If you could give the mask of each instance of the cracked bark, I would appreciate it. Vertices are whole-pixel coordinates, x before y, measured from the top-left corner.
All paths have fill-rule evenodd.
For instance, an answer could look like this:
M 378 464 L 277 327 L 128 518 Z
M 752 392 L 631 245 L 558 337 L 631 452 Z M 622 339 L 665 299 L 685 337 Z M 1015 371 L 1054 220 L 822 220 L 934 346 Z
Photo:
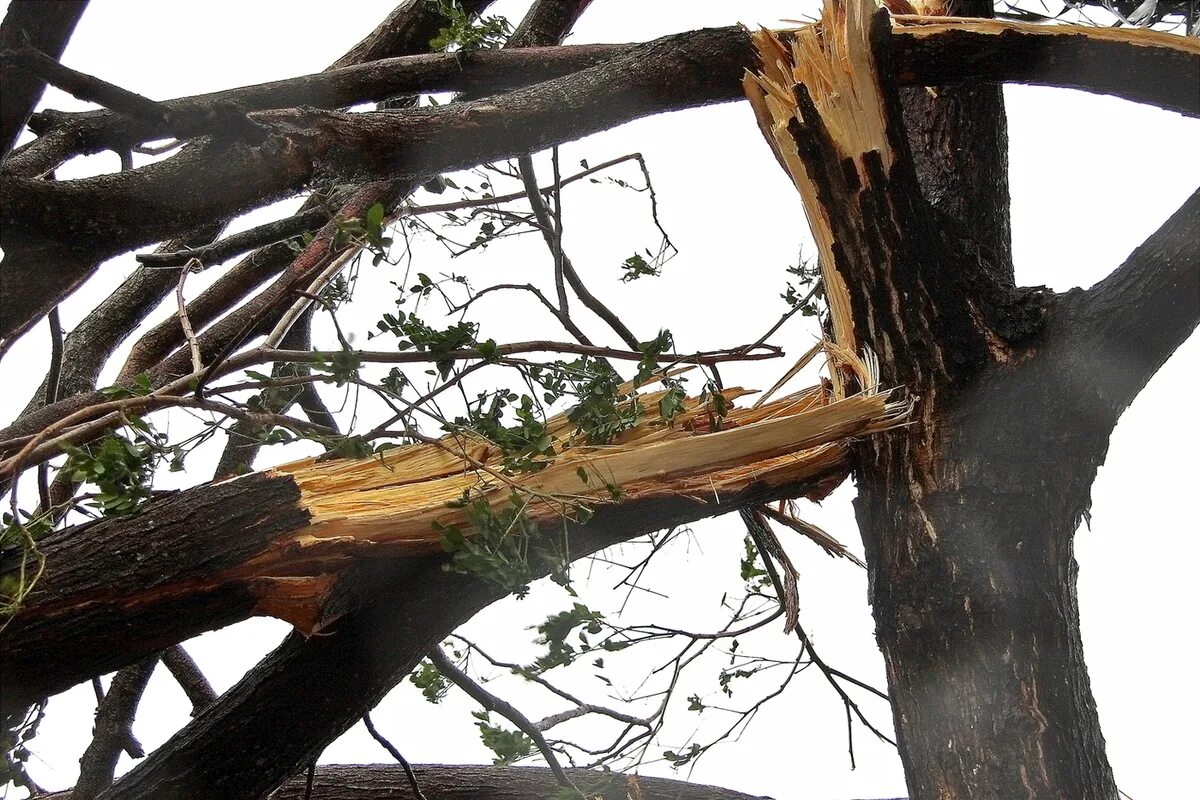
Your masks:
M 1117 798 L 1083 658 L 1072 551 L 1073 536 L 1089 504 L 1089 489 L 1119 414 L 1200 319 L 1200 199 L 1195 195 L 1116 272 L 1089 292 L 1054 293 L 1011 284 L 1003 181 L 1003 112 L 997 98 L 980 94 L 896 92 L 888 26 L 876 17 L 870 42 L 875 69 L 853 74 L 857 95 L 883 112 L 879 137 L 845 132 L 831 110 L 838 102 L 801 84 L 796 90 L 797 116 L 778 146 L 793 148 L 809 217 L 830 232 L 822 260 L 847 286 L 848 316 L 839 334 L 880 354 L 882 383 L 904 387 L 919 398 L 913 425 L 858 443 L 855 506 L 867 556 L 876 635 L 885 658 L 901 757 L 912 798 Z

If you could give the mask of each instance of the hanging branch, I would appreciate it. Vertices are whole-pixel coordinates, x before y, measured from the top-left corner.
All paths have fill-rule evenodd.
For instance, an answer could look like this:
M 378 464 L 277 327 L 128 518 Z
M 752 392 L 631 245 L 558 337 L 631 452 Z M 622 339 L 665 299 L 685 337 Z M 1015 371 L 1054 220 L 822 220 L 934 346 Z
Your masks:
M 510 721 L 533 742 L 562 787 L 574 787 L 540 729 L 518 709 L 485 689 L 457 666 L 444 652 L 440 647 L 435 647 L 427 656 L 441 674 L 460 688 L 488 712 L 494 711 Z

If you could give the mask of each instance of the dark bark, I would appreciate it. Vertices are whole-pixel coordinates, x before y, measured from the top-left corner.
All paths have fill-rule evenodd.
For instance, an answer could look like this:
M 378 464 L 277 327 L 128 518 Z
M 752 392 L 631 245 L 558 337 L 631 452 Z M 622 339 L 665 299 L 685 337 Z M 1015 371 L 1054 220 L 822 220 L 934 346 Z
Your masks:
M 177 270 L 139 268 L 93 310 L 65 337 L 63 363 L 56 398 L 69 398 L 95 389 L 100 374 L 113 350 L 133 332 L 142 319 L 156 307 L 178 282 Z M 188 237 L 164 243 L 164 248 L 173 252 L 181 247 L 202 245 L 212 240 L 224 226 L 213 225 Z M 45 380 L 23 410 L 21 417 L 47 405 L 46 384 Z
M 1190 336 L 1200 322 L 1200 190 L 1196 191 L 1164 225 L 1136 249 L 1119 268 L 1086 292 L 1072 291 L 1062 299 L 1062 313 L 1071 324 L 1065 333 L 1074 354 L 1061 366 L 1082 393 L 1091 394 L 1106 411 L 1104 417 L 1114 422 L 1171 354 Z
M 18 151 L 7 168 L 23 175 L 43 172 L 52 161 L 65 155 L 63 144 L 70 142 L 70 154 L 79 155 L 110 149 L 125 149 L 149 140 L 171 137 L 186 138 L 209 135 L 225 138 L 243 137 L 248 112 L 304 106 L 329 109 L 387 100 L 397 95 L 459 90 L 483 96 L 553 79 L 600 63 L 625 50 L 629 46 L 600 44 L 566 48 L 534 48 L 526 52 L 485 50 L 466 54 L 437 53 L 403 56 L 355 65 L 301 77 L 161 102 L 167 116 L 156 119 L 126 115 L 112 111 L 68 112 L 47 111 L 35 114 L 29 126 L 41 135 L 52 137 L 46 143 Z
M 316 110 L 262 111 L 251 118 L 273 131 L 259 146 L 210 140 L 167 161 L 123 174 L 51 184 L 9 174 L 0 186 L 10 254 L 0 266 L 0 284 L 6 289 L 0 307 L 0 348 L 4 347 L 60 298 L 74 289 L 103 257 L 183 232 L 294 192 L 312 181 L 377 178 L 420 180 L 434 174 L 550 147 L 649 114 L 740 98 L 740 76 L 753 57 L 742 29 L 716 29 L 671 36 L 630 49 L 625 55 L 568 76 L 511 92 L 500 99 L 405 111 L 355 115 Z M 1167 70 L 1168 85 L 1190 87 L 1178 110 L 1200 113 L 1189 82 L 1200 58 L 1185 46 L 1124 46 L 1119 61 L 1121 81 L 1095 76 L 1102 89 L 1144 98 L 1147 82 L 1130 80 L 1132 66 Z M 1082 37 L 1083 60 L 1101 62 L 1110 49 L 1105 39 Z M 1067 49 L 1075 39 L 1065 34 L 1024 33 L 1021 40 L 1035 43 L 1044 37 Z M 1070 79 L 1058 70 L 1044 70 L 1031 77 L 1013 68 L 1025 79 L 1056 83 Z M 949 79 L 932 70 L 924 74 L 902 74 L 906 81 L 946 83 Z M 928 36 L 915 29 L 894 37 L 903 46 Z M 87 242 L 87 249 L 63 253 L 62 241 Z
M 273 539 L 308 522 L 309 514 L 298 506 L 299 492 L 291 479 L 252 474 L 233 482 L 214 484 L 153 503 L 137 516 L 114 518 L 52 534 L 39 543 L 48 564 L 24 610 L 41 609 L 36 613 L 21 613 L 0 632 L 5 687 L 0 706 L 5 716 L 44 695 L 56 693 L 96 674 L 104 674 L 199 633 L 246 618 L 258 602 L 252 584 L 213 579 L 268 546 Z M 232 537 L 202 535 L 206 531 L 238 532 Z M 4 573 L 14 567 L 6 558 Z
M 508 767 L 461 765 L 416 765 L 413 769 L 419 785 L 426 797 L 435 800 L 528 800 L 552 796 L 557 787 L 550 770 L 540 767 Z M 306 778 L 303 774 L 289 781 L 269 796 L 272 800 L 415 800 L 402 767 L 388 764 L 364 764 L 360 765 L 324 765 L 317 767 L 311 794 L 306 796 Z M 630 780 L 635 780 L 642 800 L 766 800 L 732 790 L 669 779 L 572 769 L 567 772 L 577 785 L 588 790 L 588 797 L 606 800 L 629 800 Z M 70 791 L 47 795 L 46 800 L 73 800 Z
M 76 25 L 87 5 L 87 0 L 13 0 L 0 27 L 0 52 L 31 45 L 55 61 L 60 57 Z M 0 162 L 4 161 L 41 97 L 45 87 L 44 80 L 10 62 L 0 63 L 0 94 L 4 99 L 0 109 Z
M 422 0 L 409 0 L 399 5 L 374 31 L 331 66 L 330 70 L 351 67 L 377 59 L 425 53 L 429 48 L 429 42 L 447 21 L 439 8 Z M 110 300 L 106 308 L 99 308 L 85 319 L 82 327 L 88 332 L 130 329 L 171 289 L 172 282 L 163 276 L 140 269 L 117 293 L 125 297 L 134 292 L 140 300 L 118 303 Z M 58 137 L 40 163 L 32 167 L 33 174 L 45 173 L 77 149 L 86 138 L 86 128 L 70 123 L 60 137 L 57 132 L 48 138 Z M 51 250 L 52 258 L 39 266 L 43 268 L 61 265 L 65 270 L 94 269 L 102 259 L 91 254 L 66 254 Z M 254 268 L 255 273 L 268 269 L 273 262 L 281 266 L 288 261 L 291 251 L 282 245 L 240 265 L 243 274 Z M 93 340 L 92 349 L 104 348 L 104 358 L 89 359 L 97 368 L 121 341 L 107 338 Z M 205 108 L 206 117 L 230 117 L 229 103 L 216 102 Z M 462 5 L 467 14 L 477 14 L 486 8 L 493 0 L 468 0 Z M 20 282 L 9 278 L 0 264 L 0 286 L 12 291 L 20 290 Z M 240 296 L 268 276 L 261 275 L 234 296 Z M 0 333 L 0 355 L 12 342 Z M 86 119 L 103 118 L 105 111 L 86 115 Z M 245 117 L 234 102 L 234 114 L 240 118 Z M 0 319 L 4 318 L 4 308 L 0 302 Z M 203 224 L 216 223 L 215 218 Z
M 132 737 L 132 724 L 143 693 L 158 662 L 158 656 L 151 657 L 118 672 L 97 709 L 92 741 L 80 759 L 80 777 L 73 791 L 74 800 L 91 800 L 112 783 L 119 757 L 123 751 L 129 750 L 132 757 L 139 758 L 145 755 L 140 745 Z
M 180 644 L 162 650 L 160 658 L 193 706 L 192 716 L 196 716 L 216 701 L 218 695 L 196 663 Z
M 995 254 L 1007 251 L 1006 224 L 997 209 L 1008 200 L 995 175 L 1002 169 L 1003 115 L 998 103 L 981 98 L 907 96 L 907 108 L 893 84 L 888 22 L 878 13 L 870 30 L 876 74 L 853 69 L 835 91 L 850 92 L 883 112 L 883 133 L 825 125 L 825 88 L 795 87 L 797 115 L 788 128 L 802 166 L 795 167 L 810 218 L 823 225 L 823 269 L 836 272 L 849 288 L 849 321 L 838 319 L 837 334 L 879 354 L 881 384 L 904 387 L 917 399 L 912 424 L 857 444 L 857 513 L 865 546 L 877 637 L 885 659 L 901 758 L 912 798 L 1116 798 L 1082 653 L 1071 543 L 1117 415 L 1200 318 L 1196 298 L 1200 199 L 1194 197 L 1120 269 L 1093 291 L 1058 297 L 1041 289 L 1017 289 Z M 1114 371 L 1104 346 L 1145 350 Z
M 437 10 L 436 5 L 422 0 L 404 0 L 366 37 L 333 64 L 331 69 L 414 53 L 423 52 L 429 50 L 429 43 L 446 24 L 446 20 Z M 495 0 L 461 0 L 460 7 L 470 16 L 478 16 Z
M 1010 279 L 989 255 L 1002 251 L 1007 225 L 988 210 L 1004 201 L 996 152 L 1002 143 L 1002 110 L 979 96 L 918 99 L 905 107 L 914 157 L 886 175 L 880 168 L 862 189 L 830 172 L 820 180 L 832 207 L 857 209 L 852 220 L 834 223 L 843 257 L 838 266 L 851 288 L 856 331 L 883 357 L 882 378 L 885 385 L 903 385 L 920 397 L 915 425 L 859 444 L 857 512 L 869 565 L 870 595 L 887 672 L 901 756 L 912 798 L 1115 798 L 1117 794 L 1083 660 L 1072 546 L 1074 533 L 1089 504 L 1089 489 L 1119 413 L 1197 320 L 1197 201 L 1195 197 L 1115 275 L 1082 298 L 1008 289 Z M 1131 358 L 1118 399 L 1104 397 L 1113 371 L 1106 345 L 1119 343 Z M 836 163 L 818 131 L 806 163 Z M 1114 324 L 1110 315 L 1134 294 L 1145 297 L 1145 314 L 1125 303 Z M 932 209 L 919 202 L 913 181 L 918 180 Z M 1146 342 L 1127 339 L 1132 325 L 1143 331 Z M 1113 326 L 1107 343 L 1093 325 Z
M 107 800 L 167 800 L 209 796 L 236 799 L 260 797 L 315 759 L 327 744 L 356 722 L 450 632 L 505 593 L 495 585 L 442 570 L 440 557 L 365 567 L 339 588 L 339 601 L 347 608 L 363 597 L 370 600 L 362 609 L 344 616 L 318 636 L 292 635 L 213 706 L 160 748 L 102 796 Z M 586 526 L 570 525 L 571 555 L 579 557 L 645 532 L 806 491 L 802 485 L 772 490 L 752 489 L 734 497 L 722 497 L 720 506 L 680 497 L 600 509 Z
M 903 756 L 913 797 L 936 797 L 947 785 L 972 798 L 1041 797 L 1113 798 L 1117 796 L 1088 682 L 1079 628 L 1073 536 L 1090 504 L 1090 489 L 1120 413 L 1200 318 L 1200 203 L 1195 195 L 1118 270 L 1089 293 L 1073 292 L 1056 300 L 1044 333 L 1015 359 L 992 366 L 932 410 L 920 449 L 900 435 L 886 434 L 864 448 L 857 507 L 872 569 L 871 586 L 880 642 L 887 662 Z M 910 475 L 923 463 L 929 467 L 917 484 Z
M 1030 25 L 1001 33 L 967 28 L 950 32 L 922 34 L 920 25 L 897 31 L 898 45 L 894 50 L 898 79 L 904 83 L 919 74 L 927 86 L 980 82 L 1007 82 L 1055 86 L 1112 95 L 1153 105 L 1193 117 L 1200 114 L 1200 97 L 1195 89 L 1200 82 L 1200 48 L 1191 37 L 1147 33 L 1146 43 L 1169 42 L 1177 47 L 1127 47 L 1115 37 L 1088 38 L 1049 26 Z M 981 15 L 983 3 L 964 4 L 963 14 Z
M 978 244 L 993 280 L 1011 284 L 1013 279 L 1008 168 L 1008 141 L 1002 87 L 999 83 L 963 83 L 913 87 L 900 90 L 905 128 L 923 196 L 937 210 L 948 215 L 970 240 Z M 992 17 L 992 0 L 963 0 L 948 4 L 946 15 L 980 17 Z
M 428 798 L 440 800 L 527 800 L 552 796 L 558 787 L 548 769 L 537 767 L 501 767 L 461 765 L 418 765 L 413 768 L 419 785 Z M 410 800 L 413 796 L 400 766 L 319 766 L 311 800 Z M 636 781 L 644 800 L 755 800 L 749 795 L 726 789 L 660 778 L 638 777 Z M 567 772 L 581 789 L 588 787 L 588 797 L 599 797 L 605 800 L 626 800 L 630 795 L 628 776 L 575 769 Z M 270 800 L 302 800 L 304 796 L 304 780 L 293 780 L 272 795 Z

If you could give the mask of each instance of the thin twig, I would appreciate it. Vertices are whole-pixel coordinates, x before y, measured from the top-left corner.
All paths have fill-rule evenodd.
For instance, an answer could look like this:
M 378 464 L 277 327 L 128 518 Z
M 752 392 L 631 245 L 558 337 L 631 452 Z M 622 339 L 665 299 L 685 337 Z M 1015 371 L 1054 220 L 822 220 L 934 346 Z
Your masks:
M 538 727 L 514 706 L 489 692 L 463 672 L 439 647 L 433 647 L 428 656 L 439 673 L 458 686 L 487 711 L 494 711 L 509 720 L 533 742 L 560 784 L 566 787 L 574 787 L 551 747 Z
M 369 733 L 380 745 L 384 747 L 401 766 L 405 773 L 416 800 L 427 800 L 420 788 L 415 775 L 409 763 L 394 745 L 376 729 L 370 717 L 369 712 L 364 712 L 362 718 L 364 724 Z
M 46 383 L 44 399 L 46 406 L 57 401 L 61 377 L 64 343 L 63 334 L 58 305 L 49 311 L 47 316 L 51 335 L 51 348 L 50 363 Z M 48 512 L 53 504 L 49 484 L 49 467 L 44 463 L 38 466 L 38 484 L 41 513 Z
M 793 629 L 812 660 L 841 699 L 847 711 L 847 715 L 853 713 L 865 727 L 881 740 L 896 746 L 896 742 L 873 725 L 837 681 L 842 674 L 831 669 L 816 652 L 808 636 L 798 622 Z M 777 594 L 782 598 L 785 591 L 783 582 L 761 536 L 760 522 L 751 516 L 742 515 L 747 529 L 759 550 L 765 568 Z M 855 761 L 852 731 L 848 739 L 849 755 L 853 767 Z M 857 686 L 861 682 L 853 681 Z M 876 690 L 871 690 L 885 697 Z
M 196 259 L 190 259 L 181 269 L 175 292 L 177 307 L 177 313 L 184 336 L 189 346 L 193 371 L 201 371 L 203 366 L 200 347 L 188 316 L 184 291 L 184 285 L 187 277 L 193 270 L 198 271 L 201 267 L 201 262 Z M 201 391 L 198 385 L 197 394 Z
M 590 292 L 579 277 L 570 260 L 559 246 L 558 251 L 558 264 L 561 268 L 562 275 L 586 307 L 606 322 L 619 337 L 633 350 L 637 350 L 639 341 L 617 316 Z M 551 214 L 538 190 L 532 159 L 528 156 L 522 156 L 518 161 L 521 175 L 527 187 L 526 195 L 543 236 L 552 253 L 555 253 L 555 225 Z

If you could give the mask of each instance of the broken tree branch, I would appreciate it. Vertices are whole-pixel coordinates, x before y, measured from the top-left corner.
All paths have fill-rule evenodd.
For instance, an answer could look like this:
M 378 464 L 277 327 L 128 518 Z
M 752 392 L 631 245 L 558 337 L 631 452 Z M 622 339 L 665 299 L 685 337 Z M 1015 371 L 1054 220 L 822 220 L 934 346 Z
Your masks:
M 28 0 L 13 0 L 0 26 L 0 48 L 5 50 L 26 45 L 32 46 L 54 59 L 59 58 L 87 5 L 87 0 L 55 0 L 51 2 Z M 4 99 L 0 112 L 0 165 L 4 162 L 44 91 L 45 81 L 10 64 L 1 64 L 0 69 L 0 94 Z
M 274 132 L 258 147 L 212 141 L 189 149 L 170 159 L 124 173 L 77 181 L 49 182 L 9 175 L 0 184 L 4 222 L 16 251 L 0 267 L 6 302 L 0 303 L 0 344 L 17 335 L 82 280 L 102 257 L 168 237 L 297 191 L 317 177 L 419 179 L 435 174 L 543 149 L 650 114 L 738 99 L 740 74 L 755 58 L 744 30 L 716 29 L 676 35 L 632 47 L 623 55 L 590 68 L 493 98 L 433 108 L 354 114 L 313 109 L 258 112 L 250 117 Z M 913 59 L 913 69 L 895 73 L 908 83 L 947 83 L 953 78 L 943 51 L 993 52 L 994 73 L 973 79 L 1011 79 L 1116 93 L 1187 113 L 1200 114 L 1193 82 L 1200 44 L 1191 39 L 1147 32 L 1058 26 L 1028 30 L 1017 23 L 993 21 L 947 22 L 940 28 L 919 17 L 921 25 L 899 25 L 890 48 L 921 45 L 932 66 Z M 1037 62 L 1052 65 L 1036 71 L 1025 61 L 1003 72 L 1007 60 L 996 56 L 1015 38 L 1031 48 L 1051 41 L 1051 52 L 1068 49 L 1087 85 L 1074 72 L 1058 70 L 1054 58 Z M 38 262 L 49 257 L 53 241 L 87 241 L 95 256 L 60 259 L 55 275 L 39 274 Z M 1170 97 L 1148 85 L 1175 87 Z M 972 34 L 967 45 L 959 41 L 964 30 Z M 704 63 L 703 71 L 686 68 L 691 63 Z M 1112 78 L 1114 58 L 1120 68 Z

